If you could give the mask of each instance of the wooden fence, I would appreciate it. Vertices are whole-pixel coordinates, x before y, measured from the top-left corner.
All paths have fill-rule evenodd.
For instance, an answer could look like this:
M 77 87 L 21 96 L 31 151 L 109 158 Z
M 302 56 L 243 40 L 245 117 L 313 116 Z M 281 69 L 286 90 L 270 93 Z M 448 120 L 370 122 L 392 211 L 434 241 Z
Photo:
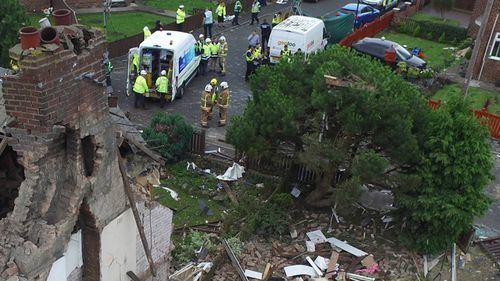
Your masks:
M 206 143 L 206 137 L 205 130 L 194 130 L 190 143 L 190 152 L 194 153 L 195 154 L 202 155 L 205 153 Z
M 374 21 L 363 26 L 347 36 L 339 42 L 339 44 L 346 47 L 350 47 L 353 43 L 366 37 L 373 37 L 378 33 L 389 27 L 394 16 L 394 12 L 390 11 Z
M 473 110 L 473 112 L 476 118 L 480 120 L 481 123 L 487 126 L 488 126 L 490 133 L 491 137 L 495 139 L 500 139 L 500 116 L 493 114 L 488 112 L 486 108 L 485 109 L 477 110 Z M 430 100 L 429 99 L 428 104 L 432 109 L 436 110 L 441 106 L 442 102 L 441 100 Z

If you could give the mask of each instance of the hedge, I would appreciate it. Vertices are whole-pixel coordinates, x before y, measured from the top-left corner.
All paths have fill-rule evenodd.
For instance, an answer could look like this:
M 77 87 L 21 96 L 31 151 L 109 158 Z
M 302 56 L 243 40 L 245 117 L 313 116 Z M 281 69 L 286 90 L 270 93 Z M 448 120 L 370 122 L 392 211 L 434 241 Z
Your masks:
M 426 36 L 432 34 L 432 39 L 429 40 L 437 41 L 444 33 L 444 38 L 446 42 L 461 42 L 467 38 L 467 29 L 460 27 L 451 26 L 446 24 L 442 24 L 434 22 L 422 20 L 417 20 L 410 18 L 402 18 L 401 21 L 399 31 L 411 35 L 413 34 L 415 29 L 419 26 L 419 35 Z

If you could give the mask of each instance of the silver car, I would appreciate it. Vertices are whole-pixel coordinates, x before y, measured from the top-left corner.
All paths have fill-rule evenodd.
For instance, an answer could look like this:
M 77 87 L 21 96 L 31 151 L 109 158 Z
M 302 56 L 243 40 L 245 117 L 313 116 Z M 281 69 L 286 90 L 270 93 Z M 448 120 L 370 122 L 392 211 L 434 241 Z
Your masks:
M 380 11 L 384 11 L 384 12 L 393 8 L 396 7 L 399 1 L 400 0 L 361 0 L 360 2 L 371 6 L 379 10 Z

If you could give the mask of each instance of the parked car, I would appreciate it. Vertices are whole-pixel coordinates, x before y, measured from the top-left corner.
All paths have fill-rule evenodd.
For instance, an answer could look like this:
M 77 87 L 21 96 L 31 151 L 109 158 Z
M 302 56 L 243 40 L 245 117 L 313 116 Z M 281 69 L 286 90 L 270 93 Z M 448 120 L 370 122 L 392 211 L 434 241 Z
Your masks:
M 408 67 L 414 67 L 422 69 L 426 68 L 426 62 L 420 58 L 412 54 L 407 50 L 399 44 L 395 42 L 383 39 L 377 38 L 365 38 L 352 44 L 353 49 L 360 53 L 365 54 L 380 60 L 384 61 L 384 56 L 386 52 L 391 46 L 395 49 L 396 55 L 396 64 L 400 62 L 406 62 Z
M 382 13 L 392 9 L 392 8 L 396 7 L 399 2 L 399 0 L 361 0 L 361 3 L 363 3 L 381 11 Z
M 344 6 L 336 15 L 341 16 L 349 14 L 353 14 L 355 17 L 354 28 L 358 28 L 368 23 L 373 21 L 380 16 L 380 11 L 368 5 L 364 4 L 351 3 Z

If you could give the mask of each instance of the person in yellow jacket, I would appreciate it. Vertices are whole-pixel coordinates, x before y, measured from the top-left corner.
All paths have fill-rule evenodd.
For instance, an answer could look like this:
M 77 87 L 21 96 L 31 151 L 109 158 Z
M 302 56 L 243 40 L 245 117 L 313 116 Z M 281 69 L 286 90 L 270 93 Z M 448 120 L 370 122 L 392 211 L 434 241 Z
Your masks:
M 147 26 L 146 25 L 143 29 L 144 39 L 145 41 L 150 35 L 151 37 L 151 32 Z
M 180 5 L 176 13 L 176 18 L 177 30 L 179 31 L 183 31 L 183 25 L 185 20 L 186 14 L 184 10 L 184 5 Z
M 220 48 L 219 53 L 220 57 L 219 61 L 219 65 L 221 69 L 221 74 L 223 77 L 226 73 L 226 63 L 228 51 L 228 44 L 225 37 L 223 36 L 222 35 L 219 39 Z
M 134 71 L 135 69 L 134 75 L 138 74 L 140 69 L 139 60 L 139 55 L 138 53 L 134 53 L 133 55 L 132 64 L 134 68 Z
M 217 103 L 217 104 L 219 111 L 219 126 L 224 126 L 226 125 L 227 113 L 228 113 L 229 101 L 230 95 L 227 82 L 222 82 L 220 85 L 221 90 L 218 96 Z
M 220 46 L 217 39 L 215 38 L 214 38 L 209 46 L 210 46 L 210 54 L 211 52 L 210 61 L 210 65 L 209 67 L 210 71 L 217 72 L 217 68 L 219 64 L 219 56 Z
M 218 27 L 224 27 L 224 19 L 227 14 L 226 13 L 226 7 L 225 2 L 221 1 L 216 8 L 216 12 L 218 21 Z
M 159 96 L 160 94 L 160 107 L 163 108 L 165 104 L 166 101 L 169 102 L 171 101 L 171 96 L 169 93 L 169 81 L 167 77 L 167 73 L 165 69 L 161 71 L 161 76 L 157 78 L 156 83 L 155 81 L 156 91 Z
M 274 14 L 272 21 L 272 27 L 274 27 L 279 24 L 282 20 L 282 16 L 281 12 L 277 12 L 279 13 Z
M 204 91 L 201 94 L 201 102 L 200 106 L 201 114 L 201 119 L 200 123 L 203 128 L 208 128 L 208 121 L 211 114 L 212 106 L 213 108 L 212 95 L 212 87 L 210 84 L 206 84 Z
M 136 79 L 133 87 L 133 91 L 135 94 L 135 99 L 134 104 L 136 109 L 137 108 L 142 107 L 143 109 L 147 109 L 145 106 L 145 99 L 144 95 L 149 92 L 149 88 L 146 81 L 146 78 L 145 78 L 147 74 L 146 70 L 141 70 L 140 74 Z

